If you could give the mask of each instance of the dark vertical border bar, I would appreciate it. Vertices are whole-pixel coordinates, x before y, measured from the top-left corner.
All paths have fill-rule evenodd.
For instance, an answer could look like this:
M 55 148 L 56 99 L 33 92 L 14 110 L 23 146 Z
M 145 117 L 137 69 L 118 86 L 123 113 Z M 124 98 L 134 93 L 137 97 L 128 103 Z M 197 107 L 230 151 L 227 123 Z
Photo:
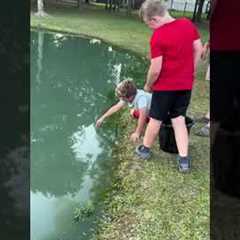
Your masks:
M 236 240 L 240 239 L 240 32 L 239 28 L 240 20 L 240 2 L 233 0 L 212 0 L 213 11 L 211 16 L 210 31 L 210 46 L 211 50 L 210 57 L 210 106 L 211 128 L 211 196 L 210 201 L 211 231 L 211 240 L 218 240 L 225 239 L 232 240 Z
M 30 94 L 30 51 L 29 47 L 30 39 L 30 1 L 6 1 L 2 2 L 0 12 L 0 84 L 0 104 L 1 108 L 0 121 L 0 212 L 0 239 L 8 240 L 26 240 L 30 239 L 30 187 Z

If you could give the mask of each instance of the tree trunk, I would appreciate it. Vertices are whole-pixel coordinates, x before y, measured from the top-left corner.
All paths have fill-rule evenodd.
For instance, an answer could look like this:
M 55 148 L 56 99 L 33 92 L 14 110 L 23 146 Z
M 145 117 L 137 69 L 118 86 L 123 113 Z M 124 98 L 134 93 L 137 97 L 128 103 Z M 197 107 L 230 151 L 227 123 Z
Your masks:
M 211 5 L 209 1 L 208 3 L 208 7 L 207 5 L 208 8 L 206 14 L 207 12 L 207 20 L 211 19 L 210 18 L 211 13 L 212 9 L 211 11 Z
M 196 17 L 196 21 L 199 22 L 201 21 L 202 13 L 205 0 L 199 0 L 199 3 L 197 12 Z
M 171 11 L 173 8 L 173 4 L 174 0 L 171 0 L 170 9 Z
M 83 1 L 79 0 L 77 2 L 77 6 L 80 10 L 82 6 L 81 7 L 82 2 Z
M 131 10 L 132 0 L 128 0 L 128 2 L 127 13 L 130 14 L 131 12 Z
M 193 12 L 192 21 L 195 22 L 196 20 L 196 14 L 199 2 L 199 0 L 196 0 L 195 3 L 194 11 Z
M 43 0 L 37 0 L 37 11 L 36 15 L 42 17 L 43 17 L 47 15 L 44 10 L 44 4 Z
M 36 81 L 39 85 L 41 83 L 41 79 L 40 76 L 42 71 L 42 67 L 43 53 L 44 36 L 44 33 L 40 31 L 38 33 L 38 51 L 37 64 L 37 68 Z

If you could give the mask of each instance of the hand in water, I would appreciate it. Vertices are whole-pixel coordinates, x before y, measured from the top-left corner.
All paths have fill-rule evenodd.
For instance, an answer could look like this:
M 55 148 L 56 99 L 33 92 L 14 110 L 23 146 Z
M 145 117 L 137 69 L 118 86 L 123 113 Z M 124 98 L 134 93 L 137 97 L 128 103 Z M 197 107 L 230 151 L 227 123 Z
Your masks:
M 96 121 L 96 126 L 97 128 L 101 127 L 101 126 L 103 122 L 103 118 L 102 120 L 101 118 Z

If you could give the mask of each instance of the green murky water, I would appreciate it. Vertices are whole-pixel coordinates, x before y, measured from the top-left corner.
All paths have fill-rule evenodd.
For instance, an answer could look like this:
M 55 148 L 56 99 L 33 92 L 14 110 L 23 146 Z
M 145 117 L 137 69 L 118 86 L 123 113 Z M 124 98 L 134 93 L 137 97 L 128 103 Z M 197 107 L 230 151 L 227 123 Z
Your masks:
M 97 228 L 96 221 L 101 215 L 101 204 L 106 190 L 111 184 L 111 174 L 115 163 L 112 158 L 112 147 L 117 138 L 117 122 L 116 118 L 108 121 L 101 129 L 95 129 L 95 122 L 98 116 L 110 105 L 114 102 L 114 86 L 125 77 L 134 77 L 136 81 L 141 82 L 144 77 L 145 66 L 143 60 L 124 52 L 120 52 L 105 44 L 90 40 L 55 33 L 33 32 L 31 34 L 31 240 L 60 240 L 90 239 L 92 231 Z M 82 218 L 78 222 L 74 221 L 75 210 L 90 205 L 91 209 L 91 214 Z

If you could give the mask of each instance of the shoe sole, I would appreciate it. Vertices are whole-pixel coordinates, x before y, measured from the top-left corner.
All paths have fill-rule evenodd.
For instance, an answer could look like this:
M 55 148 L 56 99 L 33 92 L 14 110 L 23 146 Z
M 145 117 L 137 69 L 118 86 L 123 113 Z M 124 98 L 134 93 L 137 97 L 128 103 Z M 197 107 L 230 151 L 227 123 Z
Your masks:
M 180 164 L 178 159 L 178 168 L 179 172 L 184 173 L 189 173 L 191 170 L 191 162 L 189 159 L 189 168 L 184 170 L 181 168 L 180 169 Z
M 150 155 L 146 157 L 144 157 L 140 154 L 139 154 L 136 152 L 137 155 L 140 159 L 147 160 L 152 156 Z
M 179 169 L 178 167 L 179 172 L 184 173 L 189 173 L 191 169 L 190 168 L 185 170 L 184 170 L 179 167 Z

